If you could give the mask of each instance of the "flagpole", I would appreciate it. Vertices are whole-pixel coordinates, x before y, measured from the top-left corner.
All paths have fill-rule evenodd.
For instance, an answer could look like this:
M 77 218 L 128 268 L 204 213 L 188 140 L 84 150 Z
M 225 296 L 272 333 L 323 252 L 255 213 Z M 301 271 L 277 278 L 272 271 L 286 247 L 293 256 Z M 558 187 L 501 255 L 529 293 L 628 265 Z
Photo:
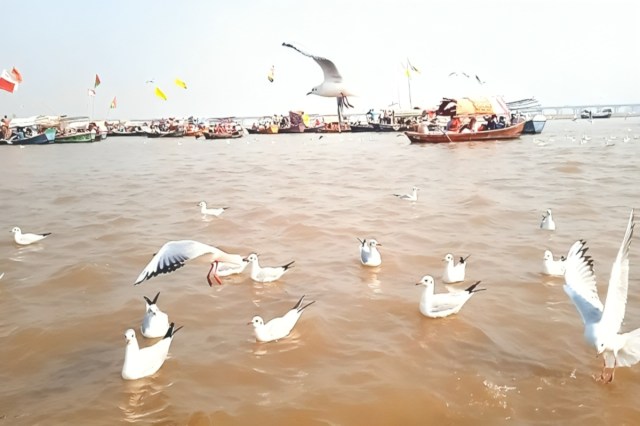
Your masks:
M 411 90 L 410 79 L 411 81 L 409 73 L 407 73 L 408 91 L 410 107 L 411 110 L 413 108 L 412 105 Z

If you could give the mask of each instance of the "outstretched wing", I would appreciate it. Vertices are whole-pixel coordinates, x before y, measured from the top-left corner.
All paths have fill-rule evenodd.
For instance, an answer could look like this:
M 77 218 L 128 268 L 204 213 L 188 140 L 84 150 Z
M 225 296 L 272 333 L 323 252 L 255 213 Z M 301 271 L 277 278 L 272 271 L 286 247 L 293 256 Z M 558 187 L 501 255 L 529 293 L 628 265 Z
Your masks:
M 184 266 L 186 261 L 196 258 L 208 253 L 212 255 L 219 260 L 234 263 L 241 263 L 242 261 L 240 256 L 230 255 L 212 246 L 192 240 L 181 240 L 179 241 L 170 241 L 163 245 L 159 251 L 155 254 L 149 263 L 140 274 L 134 284 L 137 285 L 148 279 L 161 274 L 172 272 Z
M 574 243 L 569 250 L 565 264 L 565 282 L 564 289 L 575 305 L 585 324 L 591 324 L 600 321 L 602 314 L 603 306 L 598 296 L 595 277 L 593 269 L 593 261 L 590 256 L 586 255 L 588 248 L 585 241 L 579 240 Z
M 283 43 L 282 45 L 293 49 L 297 51 L 303 55 L 311 58 L 315 60 L 320 66 L 324 74 L 324 82 L 333 82 L 335 83 L 342 82 L 342 77 L 334 63 L 330 60 L 323 57 L 312 55 L 303 51 L 292 45 L 287 43 Z
M 602 324 L 612 333 L 617 333 L 621 327 L 625 314 L 627 300 L 629 267 L 629 259 L 628 259 L 630 244 L 633 233 L 634 225 L 634 211 L 632 210 L 630 214 L 629 220 L 622 243 L 612 267 L 611 273 L 605 306 L 602 317 Z

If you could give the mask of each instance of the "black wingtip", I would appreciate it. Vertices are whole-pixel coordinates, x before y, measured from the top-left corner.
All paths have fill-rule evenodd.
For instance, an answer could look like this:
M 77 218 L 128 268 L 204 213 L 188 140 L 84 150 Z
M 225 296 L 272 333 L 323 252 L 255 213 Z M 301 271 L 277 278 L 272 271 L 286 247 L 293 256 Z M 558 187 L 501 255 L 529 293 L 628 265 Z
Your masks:
M 183 328 L 183 326 L 181 326 L 177 328 L 174 330 L 175 324 L 176 323 L 172 322 L 169 327 L 164 337 L 162 338 L 164 339 L 173 337 L 179 330 Z
M 153 303 L 148 297 L 144 296 L 143 297 L 144 299 L 149 306 L 153 304 Z
M 482 281 L 477 281 L 477 282 L 469 287 L 464 291 L 466 291 L 470 293 L 473 293 L 486 290 L 485 288 L 480 289 L 476 289 L 476 288 L 481 282 Z
M 41 235 L 45 237 L 50 235 L 53 233 L 45 233 L 41 234 Z
M 292 266 L 295 262 L 296 261 L 292 261 L 282 266 L 284 269 L 285 270 L 289 269 L 290 268 L 294 266 Z
M 154 304 L 156 304 L 160 293 L 159 291 L 155 296 L 152 302 Z

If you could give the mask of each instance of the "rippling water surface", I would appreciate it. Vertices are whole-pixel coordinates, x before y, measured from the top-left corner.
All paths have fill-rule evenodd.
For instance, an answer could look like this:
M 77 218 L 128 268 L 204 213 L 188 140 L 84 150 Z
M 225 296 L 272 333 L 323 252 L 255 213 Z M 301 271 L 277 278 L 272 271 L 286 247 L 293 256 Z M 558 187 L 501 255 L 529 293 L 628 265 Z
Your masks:
M 590 377 L 602 367 L 582 338 L 582 321 L 562 289 L 563 279 L 541 276 L 543 250 L 563 255 L 577 238 L 587 239 L 603 294 L 631 207 L 640 207 L 640 118 L 587 122 L 549 121 L 543 134 L 512 141 L 431 146 L 410 144 L 404 136 L 373 134 L 250 136 L 227 142 L 180 139 L 111 138 L 98 144 L 0 148 L 1 219 L 0 278 L 0 423 L 13 425 L 56 424 L 271 425 L 578 424 L 637 424 L 640 365 L 618 370 L 613 385 L 599 385 Z M 295 259 L 295 267 L 276 283 L 256 284 L 246 275 L 226 278 L 221 286 L 208 288 L 206 258 L 192 261 L 179 271 L 133 286 L 135 278 L 161 245 L 172 239 L 194 239 L 245 255 L 256 250 L 263 265 L 280 265 Z M 143 295 L 151 297 L 160 290 L 159 306 L 183 329 L 176 335 L 166 364 L 155 376 L 130 383 L 121 379 L 125 329 L 136 328 L 141 346 L 149 344 L 138 332 L 144 309 Z M 467 284 L 479 279 L 488 290 L 473 297 L 458 315 L 438 320 L 425 318 L 417 310 L 421 289 L 413 284 L 427 273 L 436 277 L 436 291 L 447 291 L 439 282 L 447 252 L 468 256 Z M 289 338 L 267 344 L 256 343 L 248 322 L 255 314 L 268 318 L 285 313 L 302 294 L 317 302 L 307 310 Z M 640 241 L 632 243 L 629 302 L 624 330 L 640 327 Z M 376 269 L 360 266 L 357 238 L 375 237 L 382 245 L 383 264 Z M 27 232 L 53 232 L 44 242 L 26 247 L 16 246 L 9 231 L 17 225 Z M 553 234 L 537 229 L 543 211 L 552 208 L 558 229 Z M 202 218 L 196 203 L 230 207 L 220 218 Z M 413 185 L 421 187 L 418 203 L 404 202 L 391 194 L 408 192 Z M 582 134 L 592 139 L 580 145 Z

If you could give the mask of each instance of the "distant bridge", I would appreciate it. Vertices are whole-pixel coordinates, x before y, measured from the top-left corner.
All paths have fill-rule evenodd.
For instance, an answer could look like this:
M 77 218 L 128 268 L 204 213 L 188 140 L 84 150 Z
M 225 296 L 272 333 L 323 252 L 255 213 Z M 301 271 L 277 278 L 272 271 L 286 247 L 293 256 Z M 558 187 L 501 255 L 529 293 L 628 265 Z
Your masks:
M 550 116 L 563 116 L 567 115 L 569 116 L 578 115 L 584 110 L 588 110 L 595 112 L 605 108 L 612 108 L 614 116 L 618 116 L 635 115 L 640 113 L 640 104 L 586 104 L 584 105 L 573 105 L 551 106 L 544 106 L 542 109 L 543 114 Z

